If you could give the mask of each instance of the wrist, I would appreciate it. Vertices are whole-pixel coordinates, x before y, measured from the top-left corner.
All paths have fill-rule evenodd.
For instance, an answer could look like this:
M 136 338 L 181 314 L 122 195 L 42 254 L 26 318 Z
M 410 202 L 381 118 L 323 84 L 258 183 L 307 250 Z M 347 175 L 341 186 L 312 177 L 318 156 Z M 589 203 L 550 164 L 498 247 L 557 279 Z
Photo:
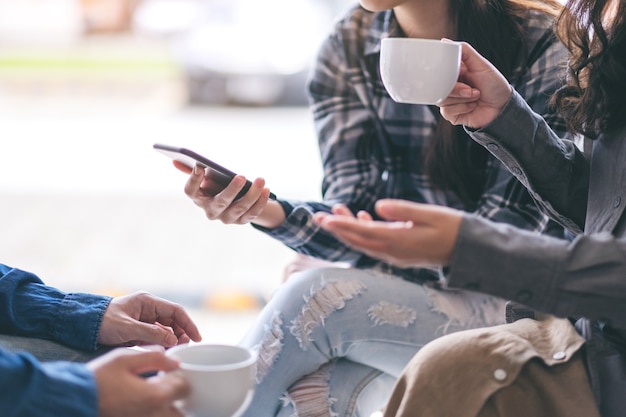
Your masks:
M 285 221 L 286 217 L 284 210 L 282 206 L 279 202 L 271 200 L 268 203 L 262 213 L 256 218 L 251 222 L 254 224 L 262 227 L 266 229 L 273 229 L 281 225 Z

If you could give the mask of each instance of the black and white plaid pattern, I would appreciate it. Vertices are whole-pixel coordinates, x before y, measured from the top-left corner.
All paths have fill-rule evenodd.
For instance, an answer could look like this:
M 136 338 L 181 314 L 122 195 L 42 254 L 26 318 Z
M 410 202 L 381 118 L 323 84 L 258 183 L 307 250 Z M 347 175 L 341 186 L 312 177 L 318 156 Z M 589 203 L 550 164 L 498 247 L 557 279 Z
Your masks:
M 421 280 L 424 271 L 397 269 L 352 251 L 312 223 L 311 216 L 314 211 L 327 210 L 335 203 L 344 203 L 352 209 L 372 211 L 375 201 L 381 198 L 395 198 L 466 209 L 454 194 L 433 189 L 423 168 L 423 153 L 433 137 L 438 107 L 395 103 L 387 93 L 380 79 L 378 64 L 381 38 L 400 35 L 399 28 L 392 11 L 371 13 L 357 6 L 336 23 L 335 29 L 322 45 L 309 84 L 312 109 L 323 163 L 323 203 L 283 201 L 288 217 L 284 225 L 267 233 L 300 252 L 331 260 L 348 261 L 359 267 L 370 267 L 400 275 L 411 280 Z M 498 222 L 506 222 L 527 229 L 544 232 L 549 225 L 548 218 L 539 211 L 525 189 L 494 157 L 488 161 L 487 183 L 475 213 Z M 565 125 L 561 119 L 548 111 L 548 97 L 560 85 L 567 52 L 560 43 L 554 42 L 527 68 L 527 62 L 521 62 L 517 72 L 519 76 L 512 83 L 538 114 L 545 116 L 557 133 L 565 133 Z M 525 23 L 529 36 L 529 51 L 552 29 L 550 17 L 530 11 Z M 370 146 L 362 146 L 363 138 L 368 138 Z

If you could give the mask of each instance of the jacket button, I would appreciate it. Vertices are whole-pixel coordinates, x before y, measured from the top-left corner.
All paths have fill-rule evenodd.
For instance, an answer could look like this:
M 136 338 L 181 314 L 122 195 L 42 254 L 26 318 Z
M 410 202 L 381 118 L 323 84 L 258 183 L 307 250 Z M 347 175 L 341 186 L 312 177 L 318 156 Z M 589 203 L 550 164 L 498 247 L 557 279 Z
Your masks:
M 498 381 L 503 381 L 505 380 L 507 376 L 507 372 L 503 369 L 496 369 L 493 374 L 494 378 Z
M 562 360 L 566 358 L 566 356 L 565 352 L 561 351 L 554 353 L 552 357 L 556 360 Z

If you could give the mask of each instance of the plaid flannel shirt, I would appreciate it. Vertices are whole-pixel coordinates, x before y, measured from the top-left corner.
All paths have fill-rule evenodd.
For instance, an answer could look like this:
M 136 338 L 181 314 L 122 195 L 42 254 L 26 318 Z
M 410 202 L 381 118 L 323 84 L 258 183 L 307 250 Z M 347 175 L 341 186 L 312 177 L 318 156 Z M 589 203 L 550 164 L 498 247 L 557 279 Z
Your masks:
M 361 210 L 373 212 L 374 203 L 380 198 L 394 198 L 446 206 L 468 211 L 453 193 L 434 189 L 424 171 L 423 154 L 433 137 L 438 109 L 424 105 L 403 104 L 394 102 L 384 88 L 379 73 L 380 40 L 387 36 L 403 36 L 392 11 L 373 13 L 356 6 L 336 23 L 334 30 L 321 46 L 309 83 L 309 93 L 323 166 L 322 202 L 280 201 L 286 213 L 286 222 L 272 230 L 258 228 L 299 252 L 327 260 L 348 262 L 356 267 L 373 268 L 415 281 L 434 278 L 436 274 L 429 270 L 397 268 L 352 250 L 314 224 L 311 218 L 315 211 L 328 211 L 334 203 L 345 203 L 354 212 Z M 497 222 L 506 222 L 522 228 L 540 232 L 555 230 L 554 225 L 537 207 L 525 189 L 500 162 L 490 155 L 487 164 L 487 181 L 475 213 Z M 560 42 L 554 41 L 538 55 L 520 64 L 511 83 L 538 114 L 542 114 L 558 134 L 565 134 L 565 123 L 547 108 L 549 97 L 561 83 L 568 52 Z M 528 35 L 528 57 L 533 55 L 533 48 L 552 33 L 552 18 L 536 12 L 530 12 L 524 24 Z M 373 151 L 363 152 L 358 143 L 367 136 L 376 146 Z

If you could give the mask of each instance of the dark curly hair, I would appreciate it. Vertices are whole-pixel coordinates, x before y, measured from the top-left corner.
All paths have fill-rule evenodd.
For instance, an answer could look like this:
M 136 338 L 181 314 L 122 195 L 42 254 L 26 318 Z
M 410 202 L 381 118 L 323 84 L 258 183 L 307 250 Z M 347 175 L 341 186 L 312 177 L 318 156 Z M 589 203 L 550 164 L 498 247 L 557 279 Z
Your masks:
M 566 84 L 553 95 L 552 102 L 566 119 L 570 130 L 582 134 L 591 139 L 595 139 L 601 133 L 623 125 L 626 121 L 624 103 L 626 92 L 626 0 L 569 0 L 556 22 L 556 33 L 571 53 Z

